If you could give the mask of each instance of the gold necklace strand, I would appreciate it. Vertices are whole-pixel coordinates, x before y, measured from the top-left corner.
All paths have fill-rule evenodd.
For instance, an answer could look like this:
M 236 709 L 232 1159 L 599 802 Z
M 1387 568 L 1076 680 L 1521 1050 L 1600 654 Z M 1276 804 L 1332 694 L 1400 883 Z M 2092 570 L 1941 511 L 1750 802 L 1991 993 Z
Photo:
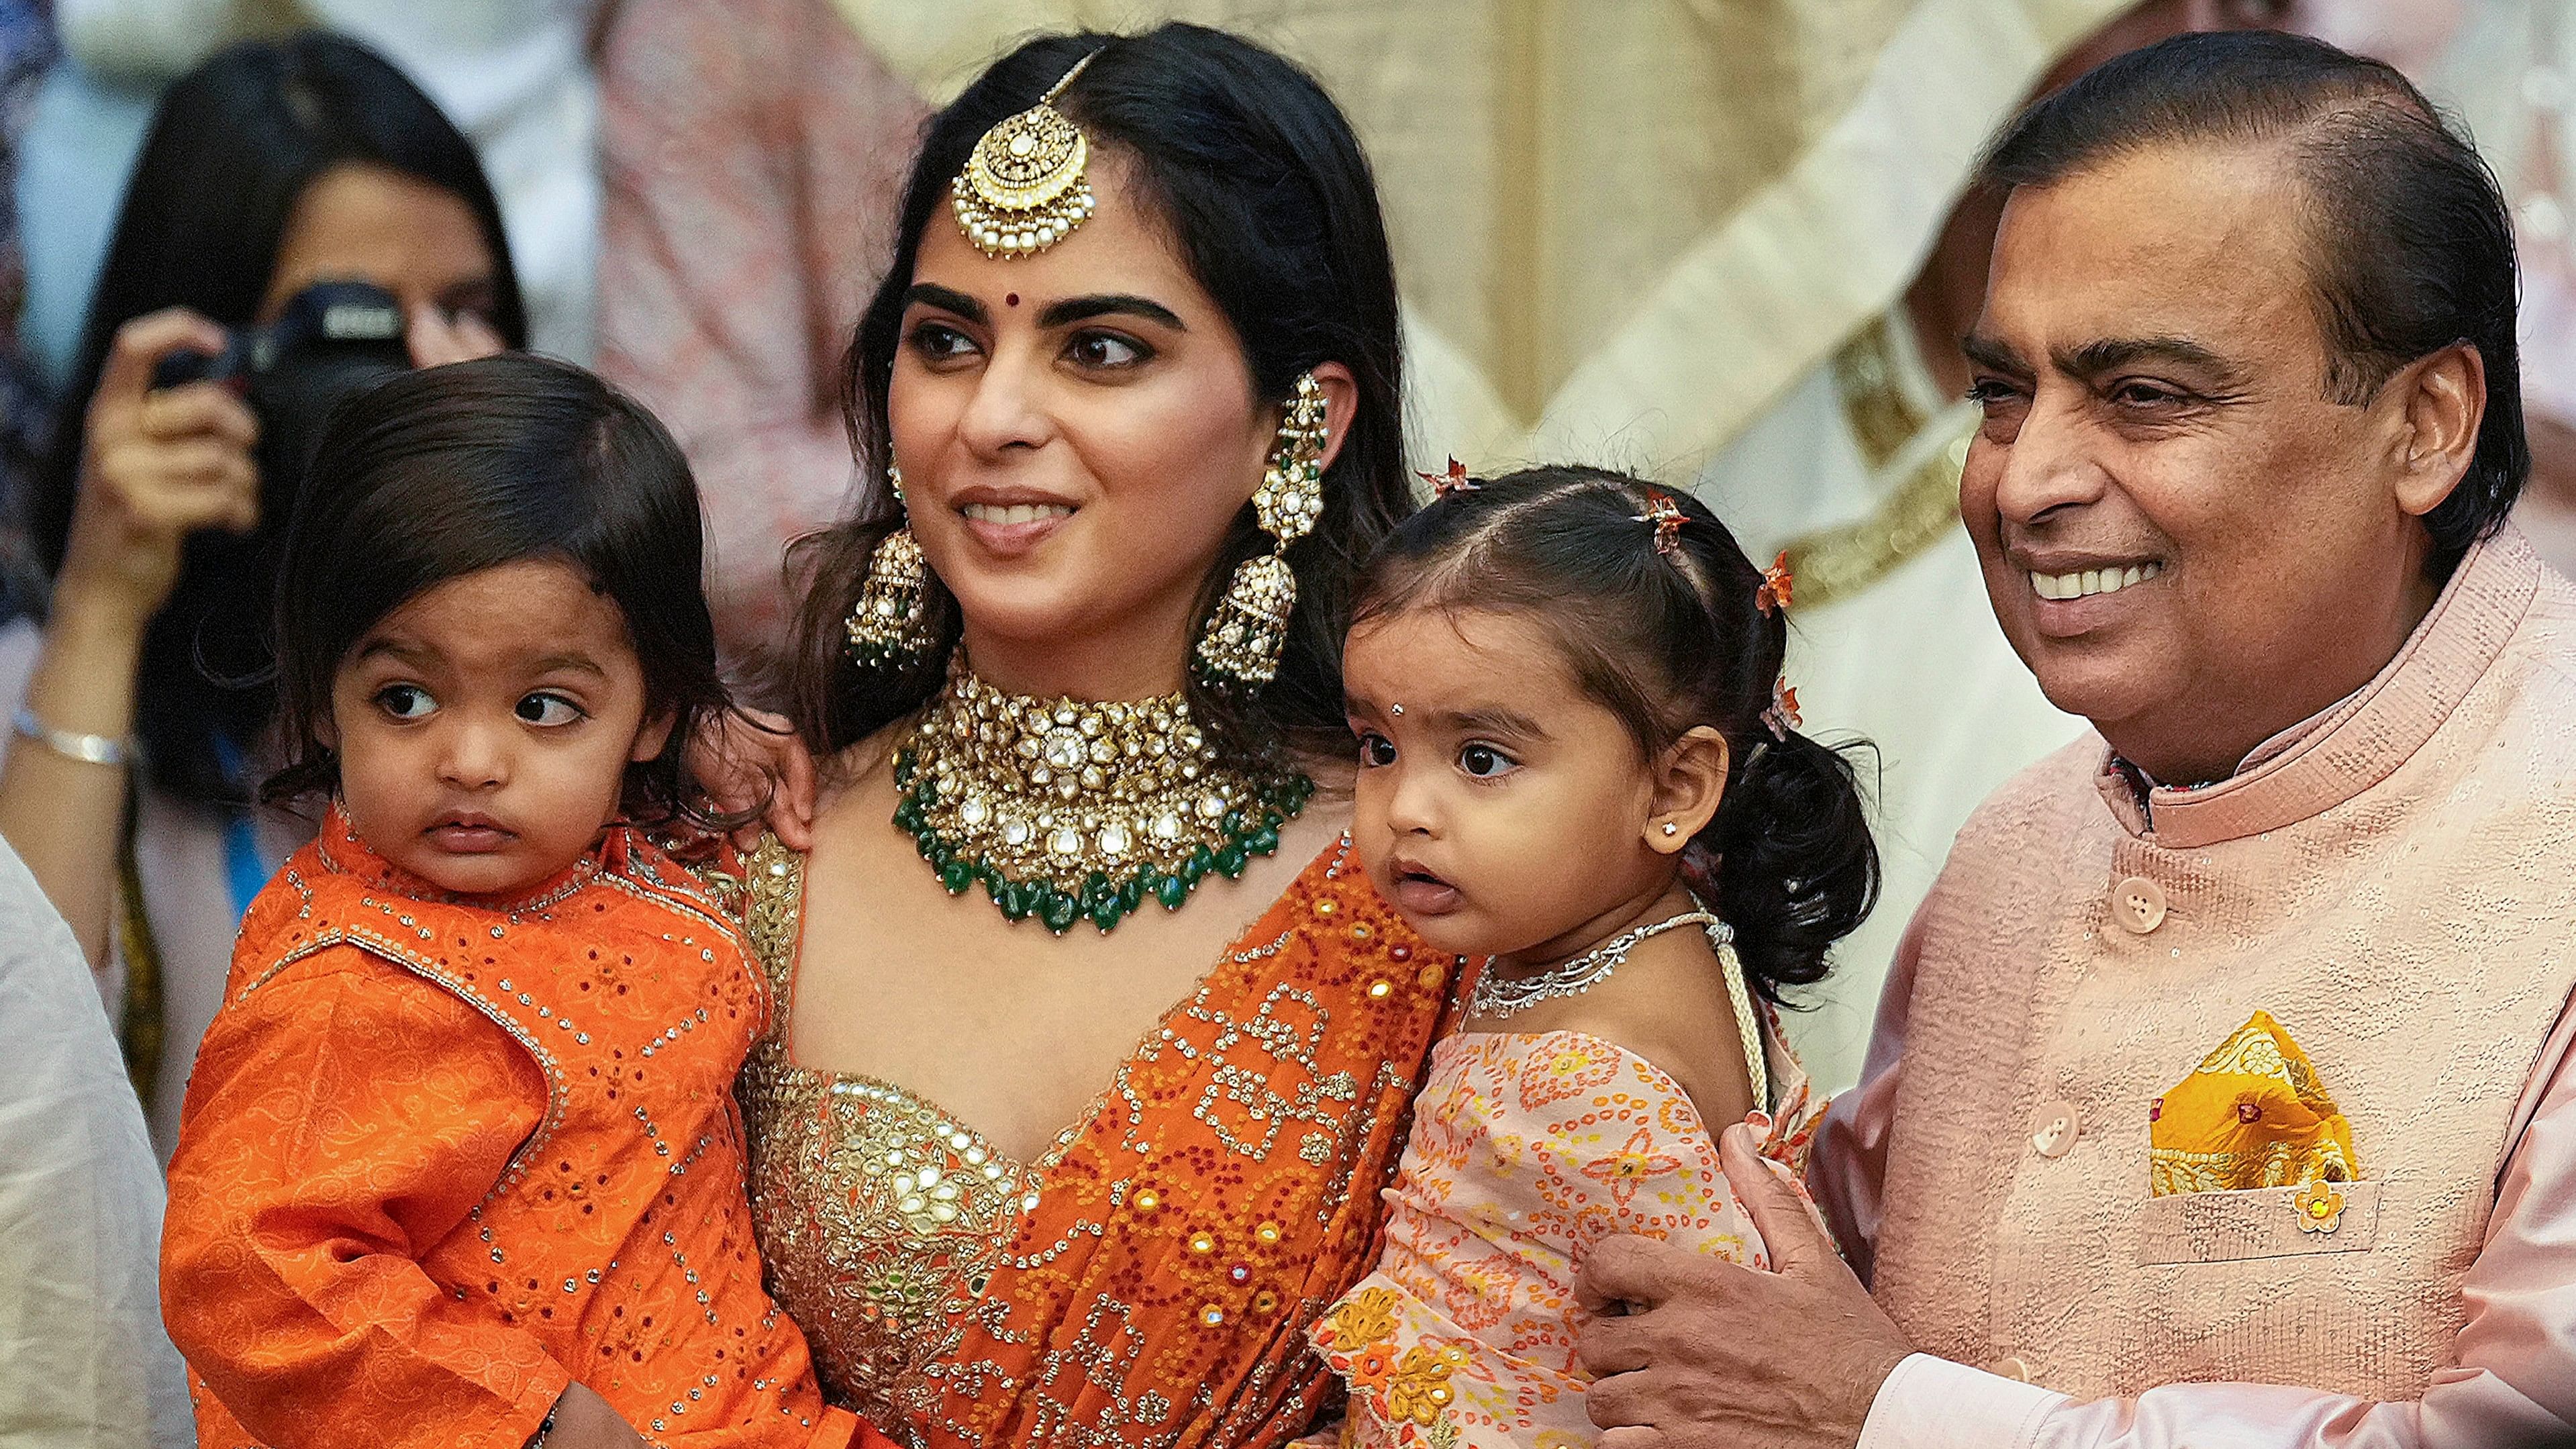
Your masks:
M 1260 776 L 1223 763 L 1179 692 L 1135 702 L 1047 700 L 998 691 L 974 675 L 959 650 L 946 681 L 897 755 L 895 824 L 911 835 L 947 890 L 960 895 L 980 882 L 1005 916 L 1015 921 L 1034 915 L 1058 935 L 1085 917 L 1105 934 L 1149 897 L 1176 910 L 1209 872 L 1238 878 L 1252 858 L 1277 851 L 1280 826 L 1300 813 L 1314 786 L 1294 770 Z
M 1751 1099 L 1766 1112 L 1770 1108 L 1766 1055 L 1731 927 L 1704 906 L 1631 930 L 1534 977 L 1505 978 L 1490 967 L 1479 975 L 1473 995 L 1473 1014 L 1505 1020 L 1546 1001 L 1581 995 L 1610 978 L 1638 944 L 1658 934 L 1690 924 L 1701 925 L 1720 964 L 1747 1065 Z

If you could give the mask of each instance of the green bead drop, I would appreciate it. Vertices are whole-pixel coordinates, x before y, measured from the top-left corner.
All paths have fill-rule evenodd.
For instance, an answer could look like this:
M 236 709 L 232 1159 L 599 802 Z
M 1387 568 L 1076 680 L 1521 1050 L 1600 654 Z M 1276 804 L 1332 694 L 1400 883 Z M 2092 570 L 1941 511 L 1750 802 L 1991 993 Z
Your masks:
M 1051 931 L 1060 934 L 1067 929 L 1081 913 L 1079 904 L 1074 897 L 1063 892 L 1042 887 L 1037 905 L 1037 913 Z

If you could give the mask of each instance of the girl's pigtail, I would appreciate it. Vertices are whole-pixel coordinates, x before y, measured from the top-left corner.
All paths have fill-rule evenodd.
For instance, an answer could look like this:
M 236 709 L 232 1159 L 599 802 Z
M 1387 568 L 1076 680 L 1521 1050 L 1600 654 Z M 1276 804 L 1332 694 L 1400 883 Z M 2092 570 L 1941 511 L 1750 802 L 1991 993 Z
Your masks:
M 1764 998 L 1778 1002 L 1780 988 L 1814 983 L 1826 974 L 1828 948 L 1866 919 L 1879 891 L 1879 862 L 1869 829 L 1864 796 L 1847 752 L 1790 729 L 1779 739 L 1763 738 L 1741 761 L 1715 818 L 1694 843 L 1711 858 L 1699 876 L 1720 916 L 1731 925 L 1749 983 Z

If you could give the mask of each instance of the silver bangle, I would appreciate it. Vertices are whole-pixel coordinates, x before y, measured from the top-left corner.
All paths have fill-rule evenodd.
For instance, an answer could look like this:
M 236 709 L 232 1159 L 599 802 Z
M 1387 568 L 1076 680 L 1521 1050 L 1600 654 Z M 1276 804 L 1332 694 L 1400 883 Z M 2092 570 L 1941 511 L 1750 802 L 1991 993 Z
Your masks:
M 129 762 L 132 752 L 129 742 L 115 737 L 58 730 L 46 725 L 30 708 L 22 706 L 14 713 L 14 730 L 17 735 L 41 745 L 60 756 L 80 762 L 120 768 Z

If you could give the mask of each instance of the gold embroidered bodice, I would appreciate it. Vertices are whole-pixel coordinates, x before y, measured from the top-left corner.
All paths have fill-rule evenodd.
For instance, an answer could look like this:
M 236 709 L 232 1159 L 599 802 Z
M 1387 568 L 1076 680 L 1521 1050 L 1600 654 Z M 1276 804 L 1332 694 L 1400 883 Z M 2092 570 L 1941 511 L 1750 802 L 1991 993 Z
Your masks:
M 789 1045 L 804 859 L 770 840 L 748 862 L 747 934 L 775 989 L 771 1031 L 755 1046 L 738 1081 L 749 1141 L 749 1175 L 755 1223 L 774 1298 L 804 1327 L 829 1397 L 885 1428 L 926 1419 L 944 1392 L 936 1381 L 961 1344 L 964 1324 L 1034 1201 L 1038 1179 L 1074 1131 L 1035 1164 L 1016 1162 L 940 1107 L 881 1079 L 806 1069 L 791 1061 Z

